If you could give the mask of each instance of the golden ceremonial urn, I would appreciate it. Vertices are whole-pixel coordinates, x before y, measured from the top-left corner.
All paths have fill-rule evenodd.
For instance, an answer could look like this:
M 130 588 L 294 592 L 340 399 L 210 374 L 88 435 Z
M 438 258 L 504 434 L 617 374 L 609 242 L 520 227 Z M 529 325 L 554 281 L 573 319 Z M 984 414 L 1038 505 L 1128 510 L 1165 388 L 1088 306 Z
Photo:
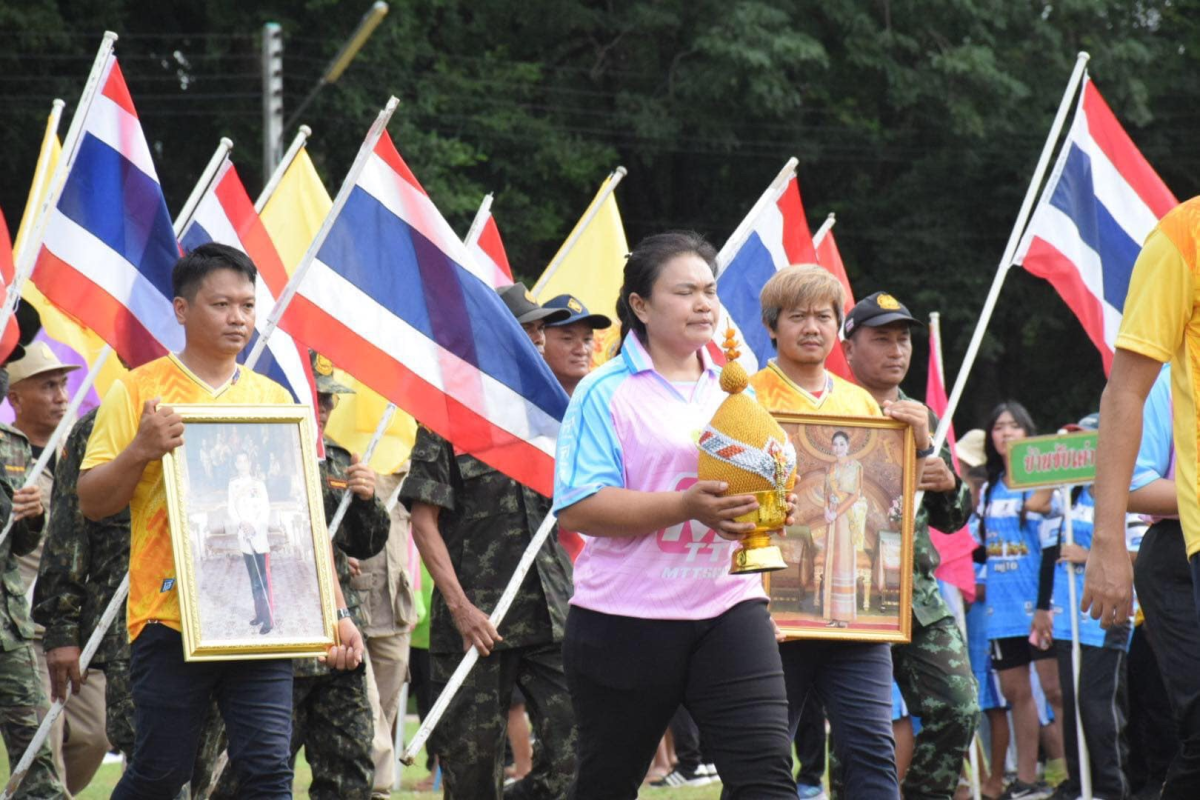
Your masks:
M 738 517 L 735 521 L 755 523 L 755 530 L 742 537 L 741 547 L 733 553 L 731 573 L 755 573 L 782 569 L 786 566 L 779 548 L 771 543 L 770 533 L 783 529 L 787 513 L 787 498 L 796 481 L 796 453 L 784 431 L 767 410 L 744 392 L 749 382 L 748 374 L 736 359 L 740 356 L 735 332 L 731 329 L 726 332 L 725 349 L 727 360 L 720 377 L 721 388 L 729 394 L 700 436 L 698 476 L 700 480 L 717 480 L 728 482 L 727 496 L 752 494 L 759 503 L 759 509 Z

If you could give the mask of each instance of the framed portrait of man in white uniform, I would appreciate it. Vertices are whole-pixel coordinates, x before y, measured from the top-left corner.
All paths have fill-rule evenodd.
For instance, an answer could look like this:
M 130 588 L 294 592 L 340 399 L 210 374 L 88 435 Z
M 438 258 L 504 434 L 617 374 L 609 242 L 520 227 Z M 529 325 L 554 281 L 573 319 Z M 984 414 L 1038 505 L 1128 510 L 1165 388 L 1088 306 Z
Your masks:
M 184 420 L 184 444 L 163 459 L 169 521 L 179 591 L 185 652 L 187 660 L 298 657 L 321 655 L 334 643 L 336 626 L 328 542 L 311 410 L 302 406 L 174 405 Z

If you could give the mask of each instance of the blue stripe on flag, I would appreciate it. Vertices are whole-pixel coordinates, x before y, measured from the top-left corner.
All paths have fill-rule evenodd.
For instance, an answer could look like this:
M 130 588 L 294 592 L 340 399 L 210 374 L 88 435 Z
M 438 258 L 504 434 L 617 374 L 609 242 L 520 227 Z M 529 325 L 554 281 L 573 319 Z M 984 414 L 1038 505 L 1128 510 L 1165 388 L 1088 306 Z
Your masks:
M 63 189 L 58 208 L 63 214 L 91 233 L 127 260 L 166 298 L 173 298 L 171 271 L 179 256 L 172 225 L 159 184 L 115 150 L 90 133 L 85 133 L 76 158 Z
M 204 244 L 214 241 L 213 237 L 206 230 L 199 221 L 193 219 L 187 226 L 180 238 L 180 242 L 183 247 L 184 251 L 189 253 Z
M 1067 161 L 1049 202 L 1073 220 L 1083 242 L 1097 253 L 1101 259 L 1104 301 L 1118 311 L 1122 312 L 1133 268 L 1142 246 L 1126 233 L 1096 195 L 1092 175 L 1091 158 L 1072 141 Z
M 566 396 L 546 364 L 494 290 L 452 261 L 444 252 L 358 186 L 352 192 L 319 253 L 320 260 L 383 307 L 446 350 L 515 391 L 554 418 L 561 419 L 566 409 Z M 405 354 L 398 352 L 393 354 L 402 361 Z
M 718 279 L 718 292 L 721 302 L 741 330 L 743 336 L 757 358 L 760 365 L 765 366 L 768 360 L 776 355 L 770 337 L 761 321 L 760 294 L 763 286 L 776 272 L 773 259 L 757 232 L 753 232 Z
M 275 344 L 274 339 L 270 339 L 255 365 L 254 371 L 268 377 L 286 389 L 296 403 L 311 404 L 311 399 L 298 397 L 286 374 L 274 355 L 272 348 Z M 252 331 L 248 344 L 236 359 L 239 364 L 244 364 L 259 338 L 259 333 L 257 329 Z

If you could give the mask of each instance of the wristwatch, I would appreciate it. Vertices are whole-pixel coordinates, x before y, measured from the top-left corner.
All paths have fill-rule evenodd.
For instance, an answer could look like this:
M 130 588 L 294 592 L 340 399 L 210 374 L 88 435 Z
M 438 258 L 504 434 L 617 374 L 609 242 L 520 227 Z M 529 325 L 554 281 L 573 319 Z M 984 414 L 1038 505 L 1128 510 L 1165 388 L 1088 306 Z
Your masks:
M 935 453 L 935 448 L 931 439 L 930 445 L 927 448 L 916 451 L 916 458 L 919 459 L 927 458 Z
M 339 623 L 343 619 L 351 618 L 353 613 L 347 608 L 343 607 L 338 609 L 337 610 L 336 618 Z

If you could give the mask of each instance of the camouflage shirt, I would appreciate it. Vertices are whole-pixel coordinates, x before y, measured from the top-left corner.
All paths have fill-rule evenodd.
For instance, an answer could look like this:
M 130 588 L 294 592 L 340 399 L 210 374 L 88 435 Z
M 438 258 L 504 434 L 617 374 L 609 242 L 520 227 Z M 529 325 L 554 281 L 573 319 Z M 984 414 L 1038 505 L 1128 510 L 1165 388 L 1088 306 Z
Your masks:
M 439 528 L 456 575 L 468 600 L 485 614 L 492 613 L 526 548 L 550 509 L 551 501 L 470 455 L 457 454 L 446 440 L 421 426 L 411 454 L 411 469 L 399 496 L 411 512 L 413 501 L 440 507 Z M 546 541 L 498 630 L 505 639 L 496 646 L 496 650 L 562 641 L 568 602 L 573 590 L 570 562 L 557 537 L 552 534 Z M 430 651 L 434 653 L 462 653 L 462 641 L 441 591 L 434 590 L 431 612 Z
M 98 412 L 94 409 L 80 419 L 68 437 L 57 464 L 51 502 L 50 522 L 34 589 L 33 618 L 44 627 L 43 648 L 49 650 L 66 646 L 84 646 L 128 570 L 130 539 L 130 513 L 128 509 L 96 522 L 86 519 L 80 511 L 77 490 L 80 468 Z M 96 665 L 129 658 L 125 621 L 125 608 L 123 603 L 92 661 Z
M 357 591 L 352 587 L 348 556 L 360 559 L 370 558 L 383 550 L 387 541 L 390 525 L 390 520 L 377 493 L 371 501 L 365 501 L 354 495 L 334 540 L 334 564 L 346 603 L 360 631 L 364 625 L 359 610 L 360 600 Z M 351 461 L 351 453 L 325 438 L 326 457 L 319 467 L 326 521 L 331 523 L 347 487 L 346 473 Z M 296 659 L 294 673 L 295 677 L 310 677 L 329 674 L 329 669 L 315 659 Z
M 3 571 L 0 577 L 0 650 L 9 651 L 28 644 L 34 635 L 17 557 L 33 551 L 40 541 L 43 516 L 16 522 L 0 547 L 0 567 Z M 3 466 L 2 492 L 0 498 L 0 521 L 7 522 L 11 513 L 13 493 L 24 484 L 26 473 L 33 463 L 32 451 L 28 440 L 13 428 L 0 423 L 0 462 Z
M 969 487 L 956 477 L 956 489 L 945 493 L 927 492 L 916 516 L 914 528 L 912 611 L 918 624 L 926 626 L 952 614 L 942 598 L 934 572 L 940 561 L 940 557 L 931 540 L 930 526 L 945 532 L 955 532 L 966 524 L 971 512 Z M 939 455 L 953 471 L 953 462 L 948 445 L 943 447 Z M 938 418 L 929 410 L 930 430 L 931 436 L 938 426 Z M 901 391 L 898 399 L 905 400 L 910 399 Z

